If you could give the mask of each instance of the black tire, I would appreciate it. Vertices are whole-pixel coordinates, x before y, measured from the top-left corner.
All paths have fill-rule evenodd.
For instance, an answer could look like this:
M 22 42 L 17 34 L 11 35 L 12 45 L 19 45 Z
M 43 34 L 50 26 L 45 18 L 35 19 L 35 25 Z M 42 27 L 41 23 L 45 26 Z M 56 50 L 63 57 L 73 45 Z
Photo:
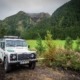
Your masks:
M 4 63 L 4 69 L 6 73 L 9 72 L 10 72 L 11 68 L 8 62 L 7 58 L 5 58 Z
M 32 62 L 30 63 L 29 64 L 29 68 L 31 69 L 35 69 L 36 65 L 36 62 Z

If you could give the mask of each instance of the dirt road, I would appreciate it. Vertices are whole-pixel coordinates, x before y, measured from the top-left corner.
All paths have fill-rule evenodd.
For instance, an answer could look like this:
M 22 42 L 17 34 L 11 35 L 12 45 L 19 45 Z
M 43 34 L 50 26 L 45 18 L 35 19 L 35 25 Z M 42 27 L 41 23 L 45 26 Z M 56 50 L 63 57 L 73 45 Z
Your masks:
M 12 72 L 6 74 L 5 76 L 6 80 L 80 80 L 80 74 L 75 72 L 60 70 L 53 70 L 55 69 L 44 67 L 38 66 L 33 70 L 31 70 L 25 67 L 23 67 L 17 68 L 17 69 L 12 71 Z
M 0 64 L 0 80 L 4 80 L 5 74 L 5 72 L 4 72 L 2 64 Z

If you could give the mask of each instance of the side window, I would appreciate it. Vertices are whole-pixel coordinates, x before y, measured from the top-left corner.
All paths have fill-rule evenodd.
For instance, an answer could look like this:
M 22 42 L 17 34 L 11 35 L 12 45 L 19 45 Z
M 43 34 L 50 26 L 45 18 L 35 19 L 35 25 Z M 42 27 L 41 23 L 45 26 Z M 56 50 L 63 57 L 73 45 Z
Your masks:
M 5 47 L 5 42 L 1 42 L 1 48 L 4 49 Z
M 0 43 L 0 49 L 1 47 L 1 41 Z

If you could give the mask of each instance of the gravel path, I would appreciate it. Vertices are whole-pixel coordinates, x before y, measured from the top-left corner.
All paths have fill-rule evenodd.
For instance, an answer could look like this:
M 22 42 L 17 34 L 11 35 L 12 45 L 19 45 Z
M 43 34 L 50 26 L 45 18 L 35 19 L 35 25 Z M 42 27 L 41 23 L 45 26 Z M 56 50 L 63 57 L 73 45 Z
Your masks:
M 58 70 L 53 70 L 55 69 L 44 67 L 38 66 L 33 70 L 31 70 L 25 67 L 16 68 L 16 70 L 14 70 L 11 72 L 6 74 L 5 77 L 6 80 L 80 80 L 80 74 L 75 72 L 70 71 Z
M 4 72 L 2 64 L 0 64 L 0 80 L 4 80 L 5 76 L 5 72 Z

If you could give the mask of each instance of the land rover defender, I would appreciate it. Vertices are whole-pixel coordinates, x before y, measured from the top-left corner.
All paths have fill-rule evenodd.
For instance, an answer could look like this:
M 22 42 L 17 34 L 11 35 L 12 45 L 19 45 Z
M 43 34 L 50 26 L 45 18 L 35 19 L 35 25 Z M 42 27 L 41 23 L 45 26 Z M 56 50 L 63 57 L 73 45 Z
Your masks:
M 36 51 L 31 51 L 28 49 L 28 45 L 26 41 L 26 40 L 18 38 L 17 36 L 4 36 L 4 38 L 1 38 L 0 41 L 0 58 L 2 61 L 3 62 L 5 71 L 8 72 L 11 70 L 12 65 L 26 65 L 26 64 L 30 67 L 28 68 L 34 69 L 35 68 L 37 59 L 36 58 Z

